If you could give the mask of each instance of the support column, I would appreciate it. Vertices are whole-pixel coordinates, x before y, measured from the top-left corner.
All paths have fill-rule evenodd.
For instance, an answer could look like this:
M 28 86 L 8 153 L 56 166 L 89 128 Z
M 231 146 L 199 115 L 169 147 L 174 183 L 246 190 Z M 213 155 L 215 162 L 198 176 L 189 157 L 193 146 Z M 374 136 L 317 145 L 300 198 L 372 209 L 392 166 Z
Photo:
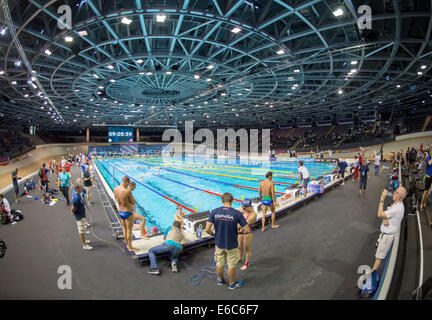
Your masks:
M 86 142 L 89 143 L 90 141 L 90 130 L 88 127 L 86 130 Z
M 140 141 L 139 128 L 136 128 L 136 142 L 139 142 Z

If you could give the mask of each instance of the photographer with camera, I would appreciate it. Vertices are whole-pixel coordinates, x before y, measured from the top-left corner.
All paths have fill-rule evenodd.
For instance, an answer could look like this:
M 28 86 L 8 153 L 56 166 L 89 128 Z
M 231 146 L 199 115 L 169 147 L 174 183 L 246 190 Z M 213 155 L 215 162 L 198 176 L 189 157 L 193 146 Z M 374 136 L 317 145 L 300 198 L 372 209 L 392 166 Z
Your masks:
M 427 196 L 431 187 L 432 181 L 432 148 L 429 148 L 427 158 L 426 156 L 425 163 L 425 170 L 426 168 L 425 177 L 425 188 L 422 197 L 420 208 L 420 210 L 421 210 L 425 209 Z
M 393 204 L 384 211 L 383 207 L 384 205 L 384 200 L 389 193 L 387 190 L 383 190 L 380 201 L 377 216 L 382 219 L 382 223 L 380 229 L 381 232 L 379 236 L 377 249 L 375 257 L 375 262 L 371 273 L 377 275 L 377 271 L 383 261 L 386 257 L 389 250 L 393 242 L 395 234 L 399 230 L 401 222 L 403 218 L 405 209 L 403 202 L 406 196 L 406 189 L 403 187 L 399 187 L 393 194 Z

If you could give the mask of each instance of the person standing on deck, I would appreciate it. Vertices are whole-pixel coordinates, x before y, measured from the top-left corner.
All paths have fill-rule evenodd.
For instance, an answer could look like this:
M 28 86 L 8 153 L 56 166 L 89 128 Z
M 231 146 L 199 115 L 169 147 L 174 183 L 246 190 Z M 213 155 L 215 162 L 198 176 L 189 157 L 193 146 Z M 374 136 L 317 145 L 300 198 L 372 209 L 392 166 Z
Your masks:
M 304 198 L 306 198 L 307 194 L 307 187 L 310 177 L 310 175 L 308 169 L 304 166 L 303 161 L 299 161 L 299 165 L 298 169 L 299 173 L 299 181 L 302 186 L 303 186 L 304 192 Z
M 380 162 L 380 157 L 376 154 L 375 153 L 374 162 L 375 175 L 378 175 L 379 174 Z
M 123 230 L 123 234 L 126 242 L 127 248 L 129 251 L 133 251 L 138 250 L 132 246 L 132 237 L 133 219 L 132 206 L 136 204 L 136 202 L 132 194 L 131 189 L 129 189 L 130 180 L 128 176 L 124 176 L 121 184 L 114 189 L 114 194 L 117 206 L 119 211 L 118 212 Z
M 266 180 L 261 182 L 259 186 L 259 195 L 262 199 L 262 233 L 266 230 L 265 226 L 267 209 L 269 207 L 272 213 L 271 218 L 272 224 L 271 228 L 274 229 L 280 226 L 275 224 L 275 205 L 276 201 L 275 192 L 274 182 L 272 182 L 272 172 L 270 171 L 266 173 Z
M 12 178 L 13 186 L 14 190 L 15 202 L 20 202 L 19 197 L 19 190 L 18 179 L 22 179 L 17 176 L 18 174 L 18 168 L 16 168 L 16 170 L 12 172 Z

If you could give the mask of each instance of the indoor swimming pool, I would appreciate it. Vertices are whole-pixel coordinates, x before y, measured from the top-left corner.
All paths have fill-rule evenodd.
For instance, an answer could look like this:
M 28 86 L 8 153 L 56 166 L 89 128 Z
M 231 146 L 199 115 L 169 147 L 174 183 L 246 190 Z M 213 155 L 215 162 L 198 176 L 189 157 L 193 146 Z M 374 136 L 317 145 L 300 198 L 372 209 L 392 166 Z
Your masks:
M 282 195 L 286 189 L 298 183 L 298 161 L 268 161 L 242 162 L 238 160 L 198 158 L 162 157 L 122 159 L 118 158 L 100 159 L 94 161 L 111 190 L 120 184 L 122 177 L 127 174 L 138 185 L 133 194 L 137 203 L 137 212 L 147 219 L 148 228 L 155 226 L 162 231 L 172 224 L 174 214 L 179 204 L 186 214 L 211 210 L 222 205 L 221 200 L 222 193 L 229 192 L 234 196 L 233 208 L 238 208 L 243 198 L 254 198 L 259 196 L 258 192 L 259 184 L 264 179 L 267 171 L 272 171 L 276 190 L 276 196 Z M 335 164 L 326 163 L 304 162 L 312 178 L 330 173 L 334 170 Z

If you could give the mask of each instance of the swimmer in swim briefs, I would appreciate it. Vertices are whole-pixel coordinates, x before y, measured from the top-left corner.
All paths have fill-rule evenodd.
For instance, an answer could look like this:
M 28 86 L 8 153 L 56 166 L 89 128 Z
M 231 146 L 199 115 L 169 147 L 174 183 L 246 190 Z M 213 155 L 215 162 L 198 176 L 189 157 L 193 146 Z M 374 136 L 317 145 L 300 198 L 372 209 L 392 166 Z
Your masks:
M 146 231 L 146 225 L 145 227 L 146 222 L 146 218 L 139 214 L 136 210 L 136 205 L 133 205 L 132 207 L 133 217 L 135 222 L 136 220 L 139 224 L 139 226 L 141 238 L 143 238 L 147 240 L 149 239 L 149 236 L 147 232 Z M 136 183 L 133 181 L 131 181 L 129 185 L 130 190 L 133 192 L 136 188 Z M 133 229 L 135 229 L 135 223 L 133 226 Z
M 129 187 L 130 181 L 129 177 L 124 176 L 121 184 L 114 189 L 114 194 L 117 205 L 119 211 L 118 212 L 121 219 L 120 220 L 123 229 L 123 233 L 126 243 L 127 249 L 130 251 L 134 251 L 138 249 L 132 247 L 132 239 L 133 217 L 132 208 L 136 203 L 131 191 L 128 187 Z
M 266 173 L 266 180 L 261 182 L 259 186 L 259 196 L 262 197 L 262 232 L 266 231 L 265 225 L 267 209 L 270 208 L 271 214 L 272 212 L 271 219 L 272 223 L 271 228 L 274 229 L 280 226 L 275 224 L 275 202 L 276 204 L 275 191 L 274 182 L 272 182 L 272 172 L 270 171 Z

